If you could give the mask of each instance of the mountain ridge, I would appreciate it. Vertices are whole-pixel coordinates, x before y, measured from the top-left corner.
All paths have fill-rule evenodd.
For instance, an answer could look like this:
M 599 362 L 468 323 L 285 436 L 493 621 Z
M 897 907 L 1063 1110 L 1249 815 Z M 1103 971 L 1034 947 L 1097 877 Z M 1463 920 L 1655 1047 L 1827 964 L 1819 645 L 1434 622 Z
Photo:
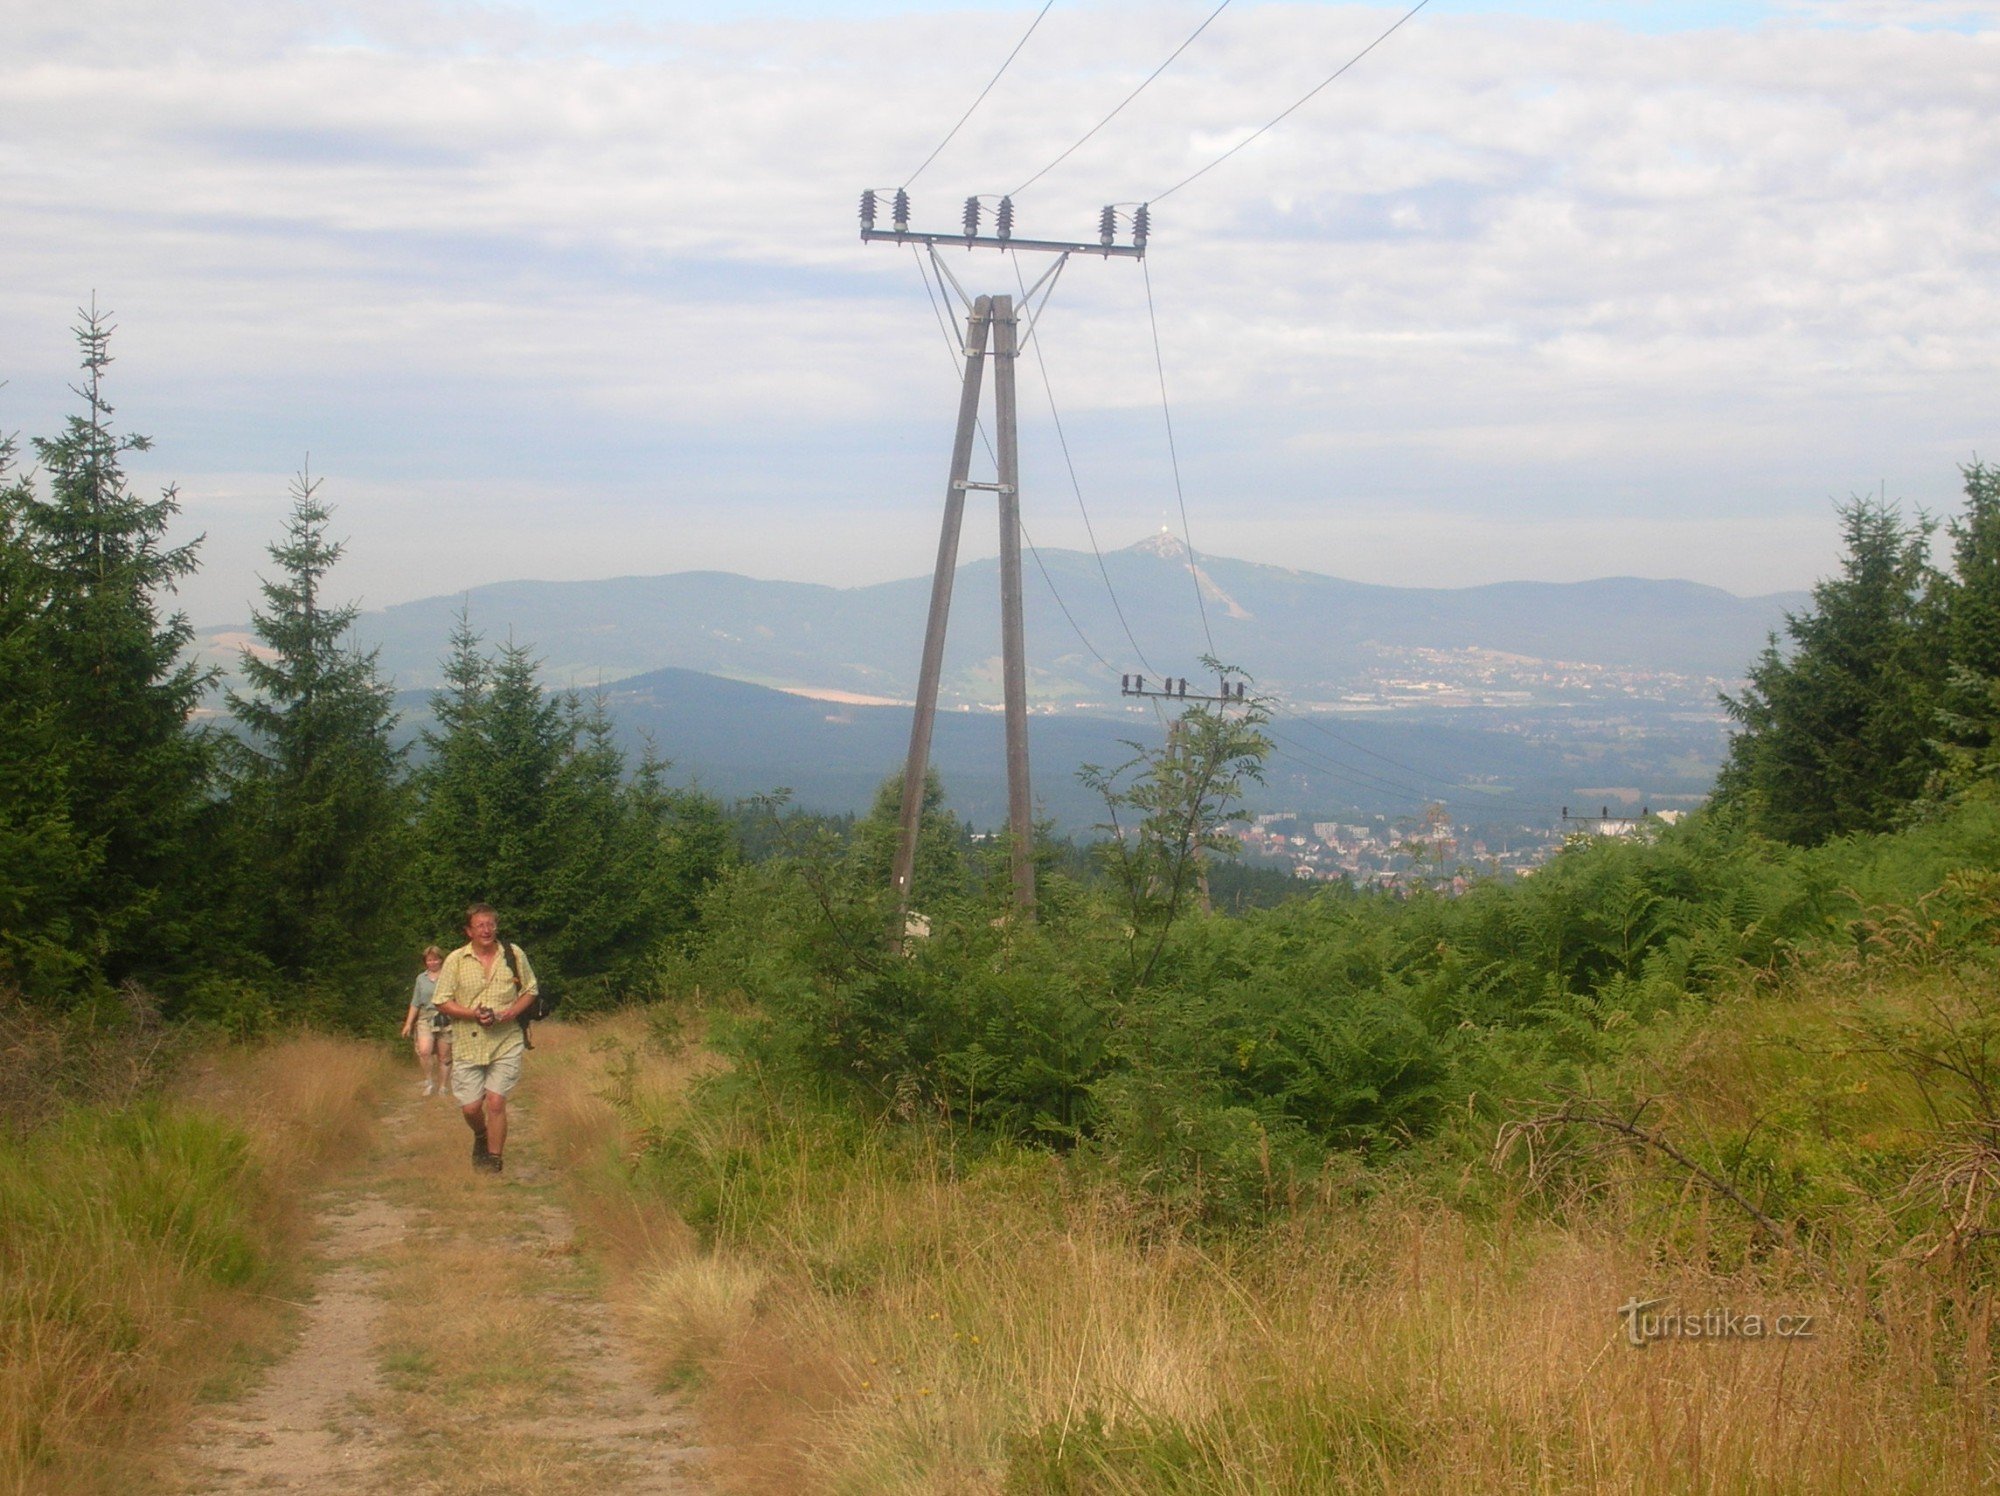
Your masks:
M 1103 702 L 1121 674 L 1196 675 L 1210 653 L 1292 697 L 1334 699 L 1356 690 L 1413 651 L 1480 650 L 1532 660 L 1667 673 L 1708 681 L 1734 681 L 1806 593 L 1777 593 L 1748 598 L 1687 580 L 1611 576 L 1575 582 L 1504 581 L 1459 588 L 1407 588 L 1203 553 L 1192 559 L 1179 538 L 1162 533 L 1105 553 L 1043 548 L 1026 567 L 1030 697 L 1047 706 Z M 530 645 L 559 684 L 588 684 L 678 667 L 780 688 L 840 691 L 893 700 L 911 697 L 931 584 L 928 575 L 844 588 L 704 569 L 578 581 L 507 580 L 364 612 L 354 626 L 358 644 L 377 650 L 384 673 L 402 689 L 432 686 L 458 611 L 488 640 L 512 636 Z M 958 567 L 942 688 L 948 704 L 989 704 L 999 699 L 997 561 L 984 557 Z M 202 631 L 215 656 L 240 626 Z M 1198 609 L 1190 569 L 1202 585 Z

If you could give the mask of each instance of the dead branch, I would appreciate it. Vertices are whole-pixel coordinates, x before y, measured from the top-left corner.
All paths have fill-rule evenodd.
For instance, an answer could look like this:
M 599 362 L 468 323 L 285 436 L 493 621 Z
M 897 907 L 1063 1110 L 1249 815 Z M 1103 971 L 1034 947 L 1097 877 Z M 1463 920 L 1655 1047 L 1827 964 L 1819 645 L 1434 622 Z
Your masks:
M 1898 1198 L 1907 1205 L 1929 1204 L 1948 1224 L 1914 1239 L 1908 1253 L 1927 1263 L 1948 1250 L 1954 1260 L 1961 1258 L 1977 1243 L 2000 1235 L 2000 1229 L 1987 1224 L 1995 1198 L 2000 1196 L 2000 1123 L 1981 1118 L 1958 1126 L 1904 1187 Z
M 1503 1127 L 1496 1142 L 1496 1161 L 1503 1161 L 1518 1141 L 1528 1144 L 1532 1166 L 1535 1144 L 1564 1128 L 1578 1126 L 1593 1127 L 1613 1133 L 1640 1147 L 1660 1153 L 1725 1199 L 1738 1206 L 1779 1244 L 1790 1244 L 1790 1231 L 1763 1211 L 1723 1177 L 1690 1157 L 1661 1132 L 1644 1127 L 1640 1120 L 1654 1098 L 1641 1100 L 1628 1116 L 1599 1105 L 1572 1100 L 1553 1113 L 1512 1122 Z

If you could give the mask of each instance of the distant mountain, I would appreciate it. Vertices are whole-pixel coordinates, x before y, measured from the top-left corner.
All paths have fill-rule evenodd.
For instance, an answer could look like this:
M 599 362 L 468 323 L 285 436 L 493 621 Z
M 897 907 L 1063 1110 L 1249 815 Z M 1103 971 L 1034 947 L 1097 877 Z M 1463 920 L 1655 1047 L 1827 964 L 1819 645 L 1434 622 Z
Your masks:
M 1164 535 L 1103 555 L 1046 549 L 1026 567 L 1030 696 L 1049 705 L 1114 701 L 1120 673 L 1199 676 L 1198 659 L 1210 651 L 1292 700 L 1336 699 L 1412 651 L 1475 651 L 1716 680 L 1735 680 L 1803 593 L 1744 598 L 1693 582 L 1616 578 L 1569 584 L 1517 582 L 1458 589 L 1398 588 L 1204 554 L 1194 567 L 1179 540 Z M 760 684 L 902 701 L 912 697 L 930 585 L 928 576 L 856 588 L 758 580 L 719 571 L 579 582 L 508 581 L 367 613 L 356 624 L 362 643 L 380 648 L 384 670 L 402 688 L 433 685 L 455 615 L 463 607 L 486 638 L 530 643 L 556 682 L 608 682 L 673 666 Z M 997 563 L 986 559 L 959 568 L 942 691 L 948 705 L 999 700 Z M 241 630 L 209 634 L 210 647 L 230 659 Z

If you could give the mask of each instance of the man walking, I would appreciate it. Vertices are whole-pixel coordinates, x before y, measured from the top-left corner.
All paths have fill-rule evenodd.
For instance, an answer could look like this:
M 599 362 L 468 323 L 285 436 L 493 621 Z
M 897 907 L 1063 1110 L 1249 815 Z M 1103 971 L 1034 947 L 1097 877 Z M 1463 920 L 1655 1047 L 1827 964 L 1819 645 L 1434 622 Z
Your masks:
M 517 946 L 507 947 L 497 938 L 498 918 L 493 907 L 479 902 L 467 910 L 465 931 L 469 942 L 446 957 L 437 978 L 435 1008 L 453 1021 L 452 1091 L 473 1134 L 472 1166 L 497 1174 L 502 1170 L 507 1128 L 506 1099 L 520 1077 L 526 1036 L 516 1018 L 529 1006 L 537 990 L 537 980 L 524 952 Z

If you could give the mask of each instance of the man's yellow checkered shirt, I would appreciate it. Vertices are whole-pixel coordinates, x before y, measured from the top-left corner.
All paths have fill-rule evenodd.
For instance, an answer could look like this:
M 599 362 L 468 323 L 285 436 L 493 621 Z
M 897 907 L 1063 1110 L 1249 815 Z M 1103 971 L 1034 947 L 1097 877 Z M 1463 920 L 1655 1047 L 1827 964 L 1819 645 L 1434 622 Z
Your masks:
M 497 951 L 490 971 L 484 969 L 470 942 L 447 955 L 439 973 L 433 1001 L 440 1004 L 449 1001 L 468 1008 L 502 1011 L 514 1005 L 520 995 L 539 986 L 525 952 L 518 945 L 513 948 L 520 967 L 521 985 L 517 990 L 504 951 Z M 453 1062 L 484 1066 L 522 1050 L 526 1044 L 519 1024 L 512 1021 L 483 1026 L 472 1020 L 452 1019 Z

